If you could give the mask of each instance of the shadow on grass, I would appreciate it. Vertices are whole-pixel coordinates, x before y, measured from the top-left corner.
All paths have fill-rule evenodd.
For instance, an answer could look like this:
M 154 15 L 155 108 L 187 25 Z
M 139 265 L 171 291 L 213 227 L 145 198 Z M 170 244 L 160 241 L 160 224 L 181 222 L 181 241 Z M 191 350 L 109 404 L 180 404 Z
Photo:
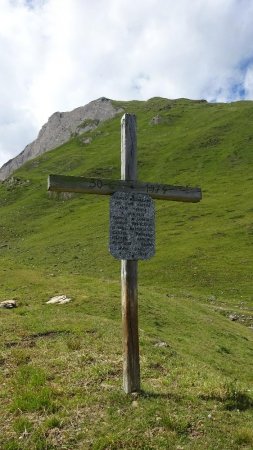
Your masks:
M 50 331 L 40 332 L 28 335 L 24 337 L 18 341 L 8 341 L 4 343 L 4 347 L 9 348 L 23 346 L 27 347 L 31 346 L 31 347 L 35 345 L 35 341 L 38 339 L 45 338 L 56 338 L 63 335 L 64 336 L 66 336 L 74 333 L 68 330 L 52 330 L 54 331 Z
M 221 395 L 213 393 L 200 395 L 199 398 L 206 401 L 210 400 L 214 400 L 222 403 L 225 409 L 230 411 L 235 410 L 245 411 L 248 410 L 253 409 L 253 400 L 247 393 L 240 391 L 230 389 L 225 395 Z M 183 400 L 183 396 L 173 393 L 144 391 L 144 389 L 137 394 L 140 397 L 147 399 L 161 399 L 179 401 Z
M 230 410 L 238 410 L 243 411 L 251 409 L 253 409 L 253 400 L 246 393 L 242 393 L 238 392 L 234 397 L 230 398 L 225 401 L 225 409 Z
M 247 410 L 253 409 L 253 400 L 247 393 L 240 391 L 233 390 L 235 391 L 230 391 L 225 394 L 227 395 L 211 394 L 206 394 L 200 395 L 200 398 L 204 400 L 215 400 L 224 404 L 224 408 L 231 411 L 234 410 L 246 411 Z
M 137 395 L 140 397 L 148 399 L 174 399 L 172 400 L 178 401 L 182 400 L 183 397 L 177 394 L 168 392 L 169 393 L 163 392 L 154 392 L 141 390 Z

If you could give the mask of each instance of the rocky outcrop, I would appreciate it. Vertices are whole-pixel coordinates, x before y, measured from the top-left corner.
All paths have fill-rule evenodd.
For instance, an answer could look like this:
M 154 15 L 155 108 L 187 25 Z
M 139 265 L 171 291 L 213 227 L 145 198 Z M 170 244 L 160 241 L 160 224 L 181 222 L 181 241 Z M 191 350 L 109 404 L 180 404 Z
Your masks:
M 98 126 L 98 124 L 115 116 L 115 115 L 122 110 L 114 107 L 109 99 L 104 97 L 91 102 L 85 106 L 79 107 L 69 112 L 57 112 L 52 115 L 46 124 L 42 127 L 36 140 L 29 144 L 25 148 L 19 155 L 5 163 L 0 170 L 0 181 L 4 180 L 27 161 L 36 157 L 65 143 L 75 134 L 80 134 L 90 130 Z

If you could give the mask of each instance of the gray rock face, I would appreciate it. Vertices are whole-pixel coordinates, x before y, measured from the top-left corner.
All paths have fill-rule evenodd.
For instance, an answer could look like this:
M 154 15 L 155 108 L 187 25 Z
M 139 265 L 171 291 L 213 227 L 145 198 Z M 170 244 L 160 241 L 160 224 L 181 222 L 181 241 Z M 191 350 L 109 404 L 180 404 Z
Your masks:
M 99 99 L 91 102 L 85 106 L 79 107 L 69 112 L 57 112 L 52 115 L 46 124 L 42 127 L 36 140 L 29 144 L 25 148 L 19 155 L 5 163 L 0 170 L 0 181 L 4 180 L 14 171 L 23 165 L 27 161 L 36 157 L 63 144 L 69 140 L 74 133 L 80 134 L 95 128 L 100 123 L 113 117 L 122 110 L 114 107 L 109 99 L 103 97 Z

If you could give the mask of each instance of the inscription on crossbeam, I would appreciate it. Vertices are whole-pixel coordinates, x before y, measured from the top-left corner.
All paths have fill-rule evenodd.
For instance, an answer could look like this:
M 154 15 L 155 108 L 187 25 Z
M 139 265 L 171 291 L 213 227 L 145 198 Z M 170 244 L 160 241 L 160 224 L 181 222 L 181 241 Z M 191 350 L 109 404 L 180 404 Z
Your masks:
M 147 194 L 117 192 L 110 197 L 110 239 L 109 246 L 111 254 L 117 259 L 136 260 L 143 259 L 143 260 L 151 258 L 155 253 L 155 214 L 153 201 Z
M 103 195 L 110 195 L 116 192 L 132 192 L 148 194 L 150 196 L 155 199 L 159 199 L 175 201 L 190 202 L 199 202 L 202 197 L 200 188 L 195 188 L 169 185 L 157 183 L 141 182 L 134 180 L 131 181 L 127 180 L 119 180 L 101 179 L 67 176 L 49 175 L 48 182 L 48 191 L 87 193 Z

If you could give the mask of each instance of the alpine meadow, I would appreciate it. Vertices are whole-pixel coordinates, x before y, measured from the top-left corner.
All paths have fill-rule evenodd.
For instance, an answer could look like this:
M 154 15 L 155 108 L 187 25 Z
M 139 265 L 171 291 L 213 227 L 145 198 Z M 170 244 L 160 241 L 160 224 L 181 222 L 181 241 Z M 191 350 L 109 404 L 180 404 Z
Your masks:
M 17 307 L 12 309 L 0 308 L 1 331 L 0 336 L 0 449 L 7 450 L 89 449 L 94 450 L 168 450 L 236 450 L 253 448 L 253 250 L 253 102 L 211 103 L 201 100 L 153 98 L 147 101 L 112 101 L 112 105 L 119 111 L 115 116 L 83 132 L 73 133 L 66 143 L 27 162 L 0 184 L 0 301 L 15 300 Z M 126 395 L 122 389 L 122 345 L 120 285 L 120 262 L 112 257 L 108 251 L 109 229 L 109 196 L 47 192 L 47 177 L 51 174 L 120 179 L 120 119 L 125 112 L 137 116 L 138 180 L 182 186 L 201 187 L 204 199 L 199 203 L 185 203 L 155 200 L 156 228 L 156 254 L 151 260 L 140 261 L 138 278 L 141 381 L 141 393 Z M 49 298 L 64 294 L 72 300 L 64 305 L 48 304 Z M 93 123 L 91 119 L 83 124 L 83 128 Z

